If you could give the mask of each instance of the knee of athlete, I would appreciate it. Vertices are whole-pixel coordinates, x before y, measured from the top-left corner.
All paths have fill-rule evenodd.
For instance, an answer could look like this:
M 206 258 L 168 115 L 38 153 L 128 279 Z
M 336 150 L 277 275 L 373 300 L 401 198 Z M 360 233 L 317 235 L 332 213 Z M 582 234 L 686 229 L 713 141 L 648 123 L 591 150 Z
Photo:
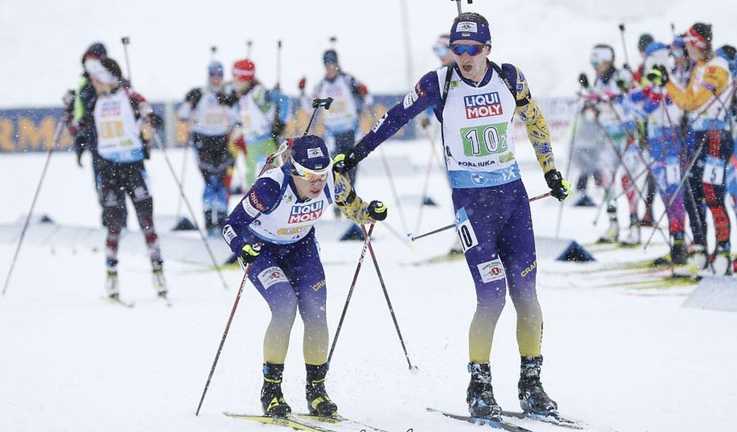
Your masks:
M 477 297 L 476 314 L 496 314 L 500 313 L 504 306 L 506 301 L 506 288 L 504 283 L 498 284 L 485 284 L 488 285 L 494 285 L 492 286 L 486 287 L 482 290 L 477 289 Z
M 294 296 L 279 296 L 281 297 L 273 298 L 268 300 L 272 315 L 272 320 L 278 320 L 291 323 L 294 321 L 297 310 L 297 302 Z

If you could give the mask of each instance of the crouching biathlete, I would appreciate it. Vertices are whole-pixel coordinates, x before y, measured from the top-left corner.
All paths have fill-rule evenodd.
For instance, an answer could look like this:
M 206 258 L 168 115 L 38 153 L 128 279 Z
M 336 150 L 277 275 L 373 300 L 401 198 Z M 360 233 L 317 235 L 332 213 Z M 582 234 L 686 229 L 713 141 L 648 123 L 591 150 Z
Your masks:
M 504 305 L 507 285 L 517 313 L 517 337 L 521 359 L 521 376 L 519 382 L 519 399 L 524 411 L 550 415 L 558 410 L 556 403 L 547 396 L 540 382 L 542 315 L 536 292 L 536 254 L 528 197 L 514 156 L 511 129 L 513 116 L 517 113 L 526 124 L 528 135 L 553 196 L 560 200 L 565 199 L 571 187 L 555 168 L 548 127 L 538 106 L 531 97 L 526 80 L 518 68 L 510 64 L 496 65 L 487 59 L 491 49 L 489 25 L 485 18 L 475 13 L 463 13 L 456 18 L 451 29 L 450 46 L 456 64 L 427 73 L 404 99 L 390 110 L 352 151 L 335 156 L 335 169 L 341 172 L 350 169 L 415 116 L 432 106 L 441 123 L 445 160 L 451 187 L 457 227 L 469 269 L 475 282 L 477 306 L 469 331 L 469 369 L 471 377 L 467 392 L 468 409 L 472 416 L 499 418 L 501 410 L 493 395 L 489 361 L 494 328 Z
M 272 168 L 261 175 L 229 216 L 223 229 L 223 235 L 233 252 L 248 264 L 247 276 L 269 305 L 272 316 L 264 338 L 264 380 L 261 392 L 261 402 L 265 416 L 287 416 L 292 411 L 282 395 L 281 382 L 291 329 L 298 309 L 304 324 L 304 357 L 307 374 L 306 396 L 310 415 L 334 416 L 338 407 L 328 397 L 325 387 L 329 337 L 326 316 L 326 283 L 315 237 L 314 225 L 333 203 L 348 217 L 360 225 L 386 219 L 387 209 L 381 201 L 364 202 L 353 192 L 348 177 L 333 172 L 327 147 L 321 138 L 312 135 L 294 139 L 290 144 L 290 153 L 282 167 Z

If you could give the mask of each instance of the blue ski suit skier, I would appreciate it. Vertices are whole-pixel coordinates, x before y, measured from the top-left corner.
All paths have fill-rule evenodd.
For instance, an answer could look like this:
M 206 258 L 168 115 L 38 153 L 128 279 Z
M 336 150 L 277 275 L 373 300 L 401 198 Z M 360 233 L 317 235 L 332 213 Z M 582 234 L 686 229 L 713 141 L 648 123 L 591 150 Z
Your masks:
M 307 374 L 306 396 L 310 414 L 322 416 L 334 416 L 338 408 L 329 398 L 325 389 L 329 337 L 326 316 L 326 281 L 315 236 L 314 225 L 332 204 L 336 204 L 347 216 L 359 225 L 386 219 L 387 209 L 381 201 L 364 202 L 355 193 L 347 176 L 333 172 L 328 150 L 323 140 L 317 136 L 310 135 L 291 140 L 291 155 L 284 165 L 269 170 L 259 177 L 240 203 L 230 214 L 223 229 L 223 236 L 233 252 L 248 264 L 247 276 L 269 305 L 272 315 L 264 340 L 263 386 L 260 394 L 264 415 L 283 417 L 292 411 L 282 395 L 281 382 L 291 329 L 298 309 L 304 324 L 304 356 Z
M 570 185 L 555 168 L 548 127 L 538 106 L 532 98 L 523 74 L 512 64 L 496 65 L 487 59 L 491 49 L 490 26 L 484 17 L 475 13 L 463 13 L 454 20 L 450 34 L 450 47 L 455 55 L 455 65 L 427 73 L 404 99 L 390 110 L 351 151 L 337 155 L 334 161 L 337 171 L 349 170 L 401 127 L 428 107 L 433 107 L 441 124 L 445 158 L 456 216 L 456 224 L 468 266 L 475 283 L 477 306 L 469 331 L 469 370 L 471 377 L 467 392 L 468 409 L 472 416 L 499 418 L 502 410 L 494 399 L 489 362 L 494 327 L 504 306 L 507 286 L 517 312 L 517 336 L 521 358 L 521 375 L 519 383 L 519 399 L 524 411 L 550 415 L 557 411 L 557 404 L 547 396 L 540 382 L 542 315 L 536 292 L 536 253 L 528 198 L 513 151 L 510 131 L 515 113 L 526 123 L 528 134 L 553 196 L 562 201 L 568 196 Z

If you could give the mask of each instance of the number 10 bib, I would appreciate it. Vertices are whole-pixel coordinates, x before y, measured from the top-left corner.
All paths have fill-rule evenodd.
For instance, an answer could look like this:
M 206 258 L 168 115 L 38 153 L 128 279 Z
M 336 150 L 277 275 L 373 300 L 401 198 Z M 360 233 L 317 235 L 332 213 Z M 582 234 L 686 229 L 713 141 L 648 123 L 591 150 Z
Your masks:
M 511 127 L 516 105 L 514 97 L 500 76 L 494 71 L 492 77 L 486 85 L 479 87 L 474 87 L 467 84 L 460 78 L 457 71 L 453 69 L 453 76 L 443 112 L 443 137 L 449 178 L 453 188 L 471 188 L 495 186 L 511 182 L 519 179 L 519 170 L 514 155 L 514 144 L 508 131 Z M 438 78 L 442 89 L 445 79 L 445 68 L 438 70 Z

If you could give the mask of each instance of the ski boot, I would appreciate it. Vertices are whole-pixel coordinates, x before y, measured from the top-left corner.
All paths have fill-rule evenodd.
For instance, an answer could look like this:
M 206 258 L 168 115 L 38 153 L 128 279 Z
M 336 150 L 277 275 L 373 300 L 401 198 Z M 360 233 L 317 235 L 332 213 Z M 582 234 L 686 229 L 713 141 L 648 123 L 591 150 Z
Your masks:
M 717 275 L 725 275 L 727 276 L 732 275 L 732 264 L 730 243 L 728 241 L 724 242 L 720 242 L 710 260 L 713 273 Z
M 153 285 L 159 297 L 166 298 L 168 293 L 166 282 L 163 271 L 163 260 L 157 259 L 152 261 L 152 271 Z
M 654 227 L 655 223 L 652 206 L 648 205 L 646 208 L 645 214 L 644 214 L 643 218 L 639 221 L 639 225 L 643 227 Z
M 306 364 L 307 377 L 306 392 L 306 397 L 310 415 L 324 417 L 332 417 L 336 415 L 337 411 L 337 407 L 335 403 L 331 401 L 326 392 L 325 385 L 325 380 L 329 365 L 325 363 L 320 365 L 312 365 Z
M 605 234 L 600 237 L 598 241 L 600 243 L 617 243 L 619 236 L 619 227 L 616 210 L 616 207 L 611 205 L 607 207 L 607 212 L 609 220 L 609 226 L 606 231 Z
M 467 391 L 467 399 L 469 414 L 473 417 L 483 417 L 497 420 L 501 419 L 502 410 L 494 398 L 491 378 L 490 367 L 488 363 L 472 363 L 468 363 L 468 370 L 471 374 L 470 382 Z
M 541 383 L 540 378 L 541 368 L 543 359 L 541 355 L 537 357 L 521 357 L 521 370 L 520 379 L 518 385 L 520 405 L 524 412 L 545 416 L 557 414 L 558 407 L 556 402 L 551 399 L 545 392 Z
M 672 264 L 677 265 L 683 265 L 687 264 L 687 252 L 684 239 L 684 235 L 681 231 L 681 233 L 676 233 L 673 235 L 673 239 L 671 247 L 671 260 Z
M 117 266 L 117 260 L 112 259 L 108 259 L 106 265 L 107 269 L 106 272 L 105 291 L 108 298 L 115 299 L 119 299 L 119 288 Z
M 593 201 L 588 195 L 584 193 L 584 194 L 579 197 L 574 203 L 573 206 L 576 207 L 596 207 L 596 205 Z
M 264 381 L 262 386 L 260 399 L 262 404 L 262 408 L 265 416 L 274 417 L 286 417 L 291 413 L 291 409 L 284 399 L 281 387 L 284 364 L 264 363 L 263 368 Z
M 631 246 L 639 245 L 641 241 L 641 234 L 640 223 L 636 215 L 630 215 L 630 225 L 628 231 L 627 237 L 622 241 L 622 245 Z

